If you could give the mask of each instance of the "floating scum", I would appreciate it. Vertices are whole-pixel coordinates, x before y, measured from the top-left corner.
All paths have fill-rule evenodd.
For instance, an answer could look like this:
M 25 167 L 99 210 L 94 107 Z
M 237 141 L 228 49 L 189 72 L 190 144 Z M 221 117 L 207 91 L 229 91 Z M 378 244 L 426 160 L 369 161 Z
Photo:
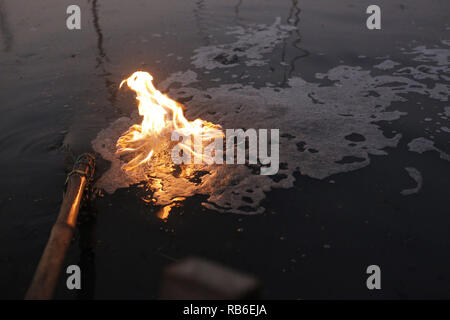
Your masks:
M 279 87 L 276 83 L 256 84 L 255 80 L 261 72 L 266 72 L 269 62 L 268 55 L 287 38 L 295 27 L 281 24 L 281 18 L 271 24 L 251 24 L 227 27 L 230 39 L 225 42 L 199 47 L 192 52 L 190 66 L 171 74 L 160 82 L 158 88 L 174 99 L 186 99 L 188 108 L 184 110 L 188 119 L 202 118 L 225 128 L 280 128 L 280 166 L 276 176 L 261 175 L 254 165 L 228 165 L 212 164 L 180 165 L 184 170 L 174 175 L 175 164 L 169 156 L 174 142 L 169 138 L 159 140 L 159 152 L 154 151 L 150 162 L 127 171 L 120 168 L 132 158 L 131 154 L 117 154 L 117 140 L 131 127 L 142 120 L 137 111 L 114 121 L 100 132 L 92 142 L 93 149 L 112 165 L 95 184 L 108 193 L 134 185 L 151 188 L 151 197 L 143 199 L 163 206 L 172 204 L 176 198 L 202 194 L 208 197 L 203 206 L 217 211 L 243 214 L 263 213 L 265 209 L 261 204 L 267 193 L 274 188 L 285 189 L 293 187 L 296 173 L 315 179 L 325 179 L 335 174 L 348 172 L 368 166 L 371 162 L 371 155 L 388 155 L 387 148 L 395 148 L 407 137 L 401 129 L 394 136 L 385 136 L 379 121 L 395 121 L 403 117 L 411 117 L 404 111 L 398 110 L 393 103 L 408 103 L 409 94 L 418 94 L 431 101 L 448 101 L 450 87 L 448 83 L 448 63 L 450 55 L 450 41 L 443 40 L 432 47 L 414 44 L 397 52 L 401 61 L 392 61 L 380 56 L 375 63 L 358 66 L 358 62 L 333 66 L 308 80 L 294 74 L 288 79 L 286 87 Z M 444 110 L 432 119 L 444 134 L 448 132 L 448 126 L 443 121 L 447 121 L 450 111 Z M 438 150 L 433 137 L 427 135 L 427 144 L 424 139 L 410 142 L 423 147 L 411 149 L 412 153 L 425 148 Z M 247 73 L 236 82 L 239 68 L 246 68 Z M 203 80 L 212 80 L 218 76 L 222 83 L 212 84 Z M 430 87 L 429 79 L 435 82 Z

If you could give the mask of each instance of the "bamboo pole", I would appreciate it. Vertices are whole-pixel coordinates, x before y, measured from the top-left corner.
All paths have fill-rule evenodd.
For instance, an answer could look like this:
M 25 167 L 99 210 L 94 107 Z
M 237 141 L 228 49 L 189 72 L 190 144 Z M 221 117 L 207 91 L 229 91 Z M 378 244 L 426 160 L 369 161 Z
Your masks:
M 56 221 L 53 227 L 48 241 L 37 268 L 30 286 L 25 297 L 26 300 L 47 300 L 52 299 L 59 277 L 64 260 L 75 231 L 78 214 L 83 194 L 87 184 L 92 178 L 94 173 L 95 161 L 93 156 L 89 154 L 83 154 L 77 160 L 71 173 L 69 173 L 66 183 L 66 190 L 63 196 L 63 201 Z

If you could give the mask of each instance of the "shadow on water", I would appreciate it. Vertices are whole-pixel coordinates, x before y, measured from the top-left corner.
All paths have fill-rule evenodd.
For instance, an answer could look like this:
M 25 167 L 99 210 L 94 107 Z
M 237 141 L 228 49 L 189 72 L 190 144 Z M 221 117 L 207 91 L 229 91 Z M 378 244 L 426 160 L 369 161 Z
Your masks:
M 11 50 L 13 42 L 13 35 L 11 32 L 8 22 L 7 15 L 4 2 L 3 0 L 0 0 L 0 31 L 2 35 L 3 40 L 4 50 L 5 52 L 9 52 Z
M 301 47 L 302 37 L 300 31 L 298 27 L 300 20 L 300 14 L 302 10 L 299 6 L 299 0 L 292 0 L 292 4 L 290 8 L 288 16 L 286 20 L 287 24 L 291 25 L 296 27 L 296 29 L 290 32 L 291 35 L 295 35 L 295 39 L 292 42 L 292 46 L 300 53 L 295 56 L 291 59 L 289 63 L 286 67 L 281 85 L 284 86 L 292 75 L 295 70 L 297 60 L 309 56 L 309 51 Z M 282 63 L 286 61 L 286 50 L 287 42 L 288 38 L 282 42 L 283 44 L 281 58 Z
M 117 91 L 118 93 L 117 84 L 113 81 L 111 81 L 109 77 L 112 74 L 107 70 L 106 64 L 110 61 L 104 47 L 103 41 L 104 39 L 103 33 L 100 25 L 98 0 L 87 0 L 92 4 L 91 10 L 93 18 L 93 23 L 95 31 L 97 38 L 97 53 L 96 62 L 97 60 L 96 69 L 101 69 L 101 75 L 104 79 L 106 88 L 109 94 L 108 100 L 114 107 L 117 99 Z

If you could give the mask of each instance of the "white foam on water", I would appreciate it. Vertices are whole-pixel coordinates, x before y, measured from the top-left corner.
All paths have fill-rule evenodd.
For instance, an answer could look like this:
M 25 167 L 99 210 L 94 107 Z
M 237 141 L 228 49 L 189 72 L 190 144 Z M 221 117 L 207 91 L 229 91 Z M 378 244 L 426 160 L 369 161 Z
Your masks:
M 194 54 L 192 57 L 192 64 L 197 68 L 204 68 L 210 70 L 217 68 L 228 68 L 238 66 L 244 60 L 245 65 L 257 67 L 267 64 L 267 60 L 264 59 L 264 54 L 272 52 L 276 45 L 289 36 L 289 31 L 295 30 L 296 27 L 281 24 L 281 19 L 278 17 L 272 25 L 252 25 L 245 27 L 240 26 L 230 27 L 227 35 L 236 35 L 236 41 L 226 44 L 205 46 L 194 50 Z
M 412 141 L 408 143 L 408 149 L 413 152 L 416 152 L 421 154 L 428 151 L 435 151 L 439 153 L 440 157 L 440 158 L 445 160 L 450 161 L 450 155 L 447 154 L 435 146 L 433 141 L 423 137 L 418 138 L 412 140 Z
M 422 174 L 415 168 L 413 167 L 406 167 L 405 169 L 408 173 L 411 178 L 415 181 L 416 185 L 416 187 L 409 189 L 405 189 L 401 191 L 401 194 L 406 196 L 407 195 L 415 194 L 419 192 L 421 190 L 423 182 Z
M 435 83 L 432 88 L 416 80 L 423 71 L 411 66 L 405 76 L 400 74 L 372 76 L 371 71 L 355 66 L 340 65 L 324 73 L 316 75 L 317 82 L 308 82 L 299 77 L 290 78 L 286 88 L 265 87 L 261 88 L 239 84 L 224 84 L 202 90 L 188 86 L 197 82 L 197 72 L 190 70 L 173 74 L 159 85 L 159 90 L 167 90 L 167 95 L 175 99 L 187 98 L 185 116 L 191 120 L 201 118 L 228 128 L 280 129 L 280 170 L 276 176 L 260 176 L 259 170 L 245 165 L 194 165 L 179 167 L 168 164 L 168 152 L 162 152 L 154 157 L 149 165 L 133 174 L 126 174 L 119 168 L 124 162 L 115 153 L 115 144 L 119 136 L 140 119 L 135 112 L 130 118 L 121 118 L 99 133 L 92 147 L 107 160 L 111 161 L 111 169 L 102 176 L 96 185 L 110 192 L 146 180 L 156 204 L 167 205 L 175 198 L 203 194 L 209 199 L 202 205 L 220 211 L 247 214 L 264 212 L 261 202 L 267 192 L 274 188 L 291 188 L 295 180 L 294 174 L 297 170 L 303 175 L 318 179 L 323 179 L 337 173 L 352 171 L 370 165 L 370 155 L 387 155 L 385 148 L 397 146 L 402 133 L 389 138 L 384 135 L 377 121 L 394 121 L 407 113 L 386 109 L 395 101 L 407 101 L 403 95 L 413 92 L 441 101 L 447 101 L 450 87 L 443 83 Z M 278 30 L 284 30 L 277 19 L 274 25 L 235 29 L 237 40 L 232 44 L 202 47 L 194 51 L 193 64 L 199 69 L 211 69 L 231 66 L 219 63 L 215 58 L 218 54 L 237 52 L 239 59 L 237 63 L 265 64 L 264 54 L 271 51 L 287 31 L 280 35 Z M 450 50 L 419 47 L 408 53 L 414 59 L 432 61 L 429 71 L 431 75 L 440 77 L 449 71 L 442 57 L 450 55 Z M 259 38 L 264 44 L 252 42 L 257 32 L 262 32 Z M 171 143 L 164 140 L 162 150 L 169 150 Z M 412 150 L 420 150 L 419 144 L 412 142 Z M 177 90 L 170 85 L 177 83 L 183 87 Z M 332 85 L 322 85 L 324 79 Z M 242 51 L 233 51 L 243 47 Z M 421 146 L 431 147 L 426 143 Z
M 398 65 L 400 65 L 400 63 L 398 63 L 389 59 L 388 59 L 373 67 L 376 68 L 383 70 L 386 70 L 391 69 Z

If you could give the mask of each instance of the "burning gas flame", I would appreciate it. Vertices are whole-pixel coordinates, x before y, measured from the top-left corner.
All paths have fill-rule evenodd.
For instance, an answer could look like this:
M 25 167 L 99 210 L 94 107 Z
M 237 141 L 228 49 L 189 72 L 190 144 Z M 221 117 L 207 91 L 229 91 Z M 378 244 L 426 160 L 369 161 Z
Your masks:
M 168 132 L 178 131 L 180 135 L 189 136 L 194 136 L 205 142 L 223 135 L 220 126 L 200 119 L 189 121 L 184 117 L 182 105 L 163 94 L 155 88 L 152 82 L 153 78 L 150 74 L 146 72 L 139 71 L 134 73 L 128 78 L 122 81 L 119 87 L 126 83 L 128 87 L 136 92 L 137 96 L 139 115 L 143 117 L 141 124 L 134 124 L 119 138 L 116 145 L 118 154 L 129 153 L 133 153 L 134 157 L 121 168 L 127 171 L 135 169 L 149 162 L 155 152 L 155 149 Z M 184 151 L 194 153 L 190 146 L 182 145 Z

